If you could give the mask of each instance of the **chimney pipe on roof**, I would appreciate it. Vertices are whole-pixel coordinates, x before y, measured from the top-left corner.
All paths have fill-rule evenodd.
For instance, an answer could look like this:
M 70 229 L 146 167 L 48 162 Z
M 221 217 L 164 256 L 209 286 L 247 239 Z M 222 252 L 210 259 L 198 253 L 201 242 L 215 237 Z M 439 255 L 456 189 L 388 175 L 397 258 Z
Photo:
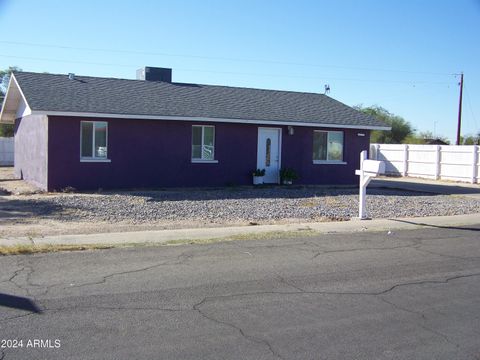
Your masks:
M 137 80 L 155 81 L 172 82 L 172 69 L 168 68 L 149 67 L 147 66 L 137 70 L 136 75 Z
M 69 73 L 68 76 L 69 80 L 74 80 L 75 78 L 75 74 L 73 73 Z

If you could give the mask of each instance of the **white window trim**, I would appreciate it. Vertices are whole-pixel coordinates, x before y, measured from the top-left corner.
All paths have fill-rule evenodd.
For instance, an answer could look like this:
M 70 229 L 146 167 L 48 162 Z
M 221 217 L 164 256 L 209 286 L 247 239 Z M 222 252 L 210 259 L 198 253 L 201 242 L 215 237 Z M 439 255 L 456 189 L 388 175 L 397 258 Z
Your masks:
M 111 161 L 111 159 L 95 158 L 85 158 L 85 157 L 80 159 L 80 162 L 89 162 L 102 163 L 102 162 L 106 163 L 110 163 Z
M 327 133 L 327 159 L 325 160 L 319 160 L 313 159 L 313 164 L 318 165 L 345 165 L 348 163 L 342 160 L 328 160 L 328 151 L 329 137 L 329 133 L 341 133 L 342 135 L 342 156 L 344 159 L 344 151 L 345 135 L 344 131 L 340 131 L 320 130 L 313 130 L 313 135 L 317 132 L 323 132 Z
M 313 160 L 313 164 L 318 165 L 347 165 L 347 162 L 343 161 L 324 160 L 323 160 Z
M 218 160 L 206 160 L 196 159 L 192 159 L 191 162 L 194 163 L 218 163 Z
M 80 121 L 80 162 L 111 162 L 111 161 L 108 157 L 108 122 L 104 121 Z M 106 125 L 106 139 L 107 157 L 96 157 L 95 154 L 95 123 L 102 123 Z M 92 156 L 90 157 L 83 157 L 82 154 L 82 123 L 91 123 L 93 124 L 92 143 Z
M 215 126 L 213 125 L 192 125 L 192 140 L 191 144 L 192 148 L 191 157 L 191 162 L 194 163 L 218 163 L 218 160 L 215 160 Z M 206 127 L 210 127 L 213 128 L 213 159 L 193 158 L 193 128 L 195 127 L 201 127 L 202 131 L 201 138 L 201 155 L 203 155 L 204 139 L 204 131 Z

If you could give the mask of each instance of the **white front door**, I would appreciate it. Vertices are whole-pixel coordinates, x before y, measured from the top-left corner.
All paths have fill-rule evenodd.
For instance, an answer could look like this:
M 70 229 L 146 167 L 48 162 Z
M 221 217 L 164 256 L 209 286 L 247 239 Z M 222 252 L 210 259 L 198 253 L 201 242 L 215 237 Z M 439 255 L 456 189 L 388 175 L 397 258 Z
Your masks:
M 257 169 L 265 169 L 264 183 L 279 183 L 279 177 L 281 148 L 280 144 L 281 140 L 281 129 L 277 128 L 258 128 Z

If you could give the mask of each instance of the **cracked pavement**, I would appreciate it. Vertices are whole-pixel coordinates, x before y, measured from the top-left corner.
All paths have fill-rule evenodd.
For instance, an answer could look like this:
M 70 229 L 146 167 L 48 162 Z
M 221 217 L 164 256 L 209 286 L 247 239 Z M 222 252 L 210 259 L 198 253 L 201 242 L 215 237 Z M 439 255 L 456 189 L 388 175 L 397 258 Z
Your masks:
M 202 245 L 145 247 L 0 257 L 0 339 L 24 339 L 24 348 L 0 348 L 1 359 L 241 359 L 480 359 L 480 225 L 464 228 L 430 228 L 393 232 L 366 232 L 351 234 L 328 234 L 305 238 L 239 241 Z M 41 311 L 37 313 L 2 305 L 2 294 L 25 297 L 33 301 Z M 60 340 L 60 348 L 25 348 L 26 342 L 33 339 Z

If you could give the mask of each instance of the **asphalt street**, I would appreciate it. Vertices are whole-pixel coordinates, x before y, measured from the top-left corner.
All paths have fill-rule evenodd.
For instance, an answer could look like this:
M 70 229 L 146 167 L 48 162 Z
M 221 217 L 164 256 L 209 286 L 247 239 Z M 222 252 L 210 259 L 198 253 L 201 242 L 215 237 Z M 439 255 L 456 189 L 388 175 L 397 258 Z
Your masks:
M 245 240 L 203 245 L 160 246 L 0 257 L 0 359 L 367 359 L 480 359 L 480 225 L 461 228 L 436 227 L 388 232 L 363 232 L 351 234 L 325 234 L 313 237 L 267 240 Z

